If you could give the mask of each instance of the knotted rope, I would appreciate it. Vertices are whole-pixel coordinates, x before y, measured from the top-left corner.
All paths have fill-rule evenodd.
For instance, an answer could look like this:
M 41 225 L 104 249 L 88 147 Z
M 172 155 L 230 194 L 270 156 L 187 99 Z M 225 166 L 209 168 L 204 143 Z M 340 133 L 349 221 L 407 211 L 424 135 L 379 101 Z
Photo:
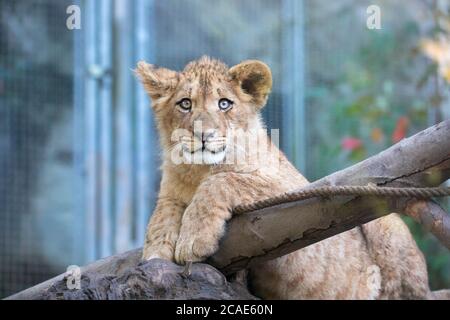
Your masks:
M 326 186 L 286 193 L 277 196 L 262 200 L 249 204 L 239 205 L 232 211 L 237 214 L 245 213 L 261 209 L 280 204 L 303 200 L 318 197 L 343 196 L 371 196 L 394 197 L 398 197 L 422 199 L 427 199 L 435 197 L 441 197 L 450 196 L 450 187 L 415 188 L 381 187 L 374 185 L 370 185 L 366 186 Z

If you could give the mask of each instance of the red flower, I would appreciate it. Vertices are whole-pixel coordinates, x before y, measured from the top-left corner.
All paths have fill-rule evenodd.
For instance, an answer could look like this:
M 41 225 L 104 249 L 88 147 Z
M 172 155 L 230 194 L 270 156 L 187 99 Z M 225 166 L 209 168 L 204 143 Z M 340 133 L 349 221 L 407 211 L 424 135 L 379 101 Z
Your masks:
M 362 142 L 360 139 L 352 137 L 348 137 L 343 139 L 341 145 L 344 150 L 347 150 L 352 151 L 361 147 L 362 147 Z
M 404 138 L 405 138 L 409 124 L 409 120 L 407 117 L 403 116 L 397 120 L 396 126 L 392 135 L 392 140 L 395 144 L 396 143 L 400 141 Z

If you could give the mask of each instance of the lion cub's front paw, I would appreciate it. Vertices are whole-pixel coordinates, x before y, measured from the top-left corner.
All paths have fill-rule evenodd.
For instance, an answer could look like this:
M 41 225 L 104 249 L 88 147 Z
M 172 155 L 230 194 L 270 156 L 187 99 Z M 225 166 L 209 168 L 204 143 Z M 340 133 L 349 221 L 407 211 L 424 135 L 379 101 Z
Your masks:
M 207 237 L 203 235 L 190 235 L 186 236 L 181 234 L 177 242 L 175 252 L 175 262 L 179 264 L 183 265 L 187 262 L 197 262 L 202 261 L 213 254 L 217 250 L 218 246 L 218 240 L 211 237 Z
M 171 261 L 173 261 L 173 253 L 168 249 L 160 248 L 148 247 L 144 247 L 143 251 L 142 260 L 149 261 L 147 260 L 156 259 L 161 259 Z

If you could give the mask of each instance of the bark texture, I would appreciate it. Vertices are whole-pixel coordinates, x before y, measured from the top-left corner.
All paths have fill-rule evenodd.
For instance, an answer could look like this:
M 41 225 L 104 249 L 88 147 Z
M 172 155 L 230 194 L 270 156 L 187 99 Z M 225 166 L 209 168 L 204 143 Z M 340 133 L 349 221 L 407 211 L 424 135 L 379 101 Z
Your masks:
M 100 274 L 96 272 L 86 272 L 81 275 L 81 290 L 68 290 L 65 278 L 57 281 L 44 291 L 43 295 L 35 298 L 49 300 L 96 300 L 159 299 L 183 299 L 191 299 L 200 300 L 205 299 L 224 300 L 255 299 L 243 285 L 235 282 L 229 283 L 224 275 L 212 266 L 205 264 L 193 264 L 189 277 L 183 274 L 184 268 L 168 261 L 157 259 L 146 262 L 142 262 L 128 268 L 121 275 L 109 274 Z

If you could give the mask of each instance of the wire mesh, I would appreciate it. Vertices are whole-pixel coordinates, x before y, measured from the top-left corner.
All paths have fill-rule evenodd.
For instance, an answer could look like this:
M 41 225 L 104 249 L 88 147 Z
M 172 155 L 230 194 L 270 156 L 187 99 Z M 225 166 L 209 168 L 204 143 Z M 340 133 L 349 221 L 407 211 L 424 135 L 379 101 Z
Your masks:
M 70 257 L 72 242 L 69 232 L 64 235 L 63 228 L 69 228 L 73 218 L 72 185 L 74 180 L 72 166 L 72 36 L 65 26 L 67 1 L 52 1 L 48 0 L 30 1 L 22 0 L 16 1 L 0 0 L 0 298 L 47 279 L 61 271 L 62 266 Z
M 260 59 L 271 67 L 274 79 L 274 86 L 267 105 L 263 110 L 263 115 L 269 128 L 281 129 L 282 123 L 281 113 L 283 100 L 282 93 L 282 40 L 281 36 L 283 31 L 282 8 L 282 2 L 269 0 L 254 2 L 248 2 L 235 0 L 229 1 L 208 2 L 197 0 L 183 2 L 170 0 L 170 1 L 155 1 L 155 33 L 157 46 L 155 59 L 154 63 L 177 70 L 182 69 L 186 63 L 205 55 L 220 59 L 231 66 L 247 59 Z

